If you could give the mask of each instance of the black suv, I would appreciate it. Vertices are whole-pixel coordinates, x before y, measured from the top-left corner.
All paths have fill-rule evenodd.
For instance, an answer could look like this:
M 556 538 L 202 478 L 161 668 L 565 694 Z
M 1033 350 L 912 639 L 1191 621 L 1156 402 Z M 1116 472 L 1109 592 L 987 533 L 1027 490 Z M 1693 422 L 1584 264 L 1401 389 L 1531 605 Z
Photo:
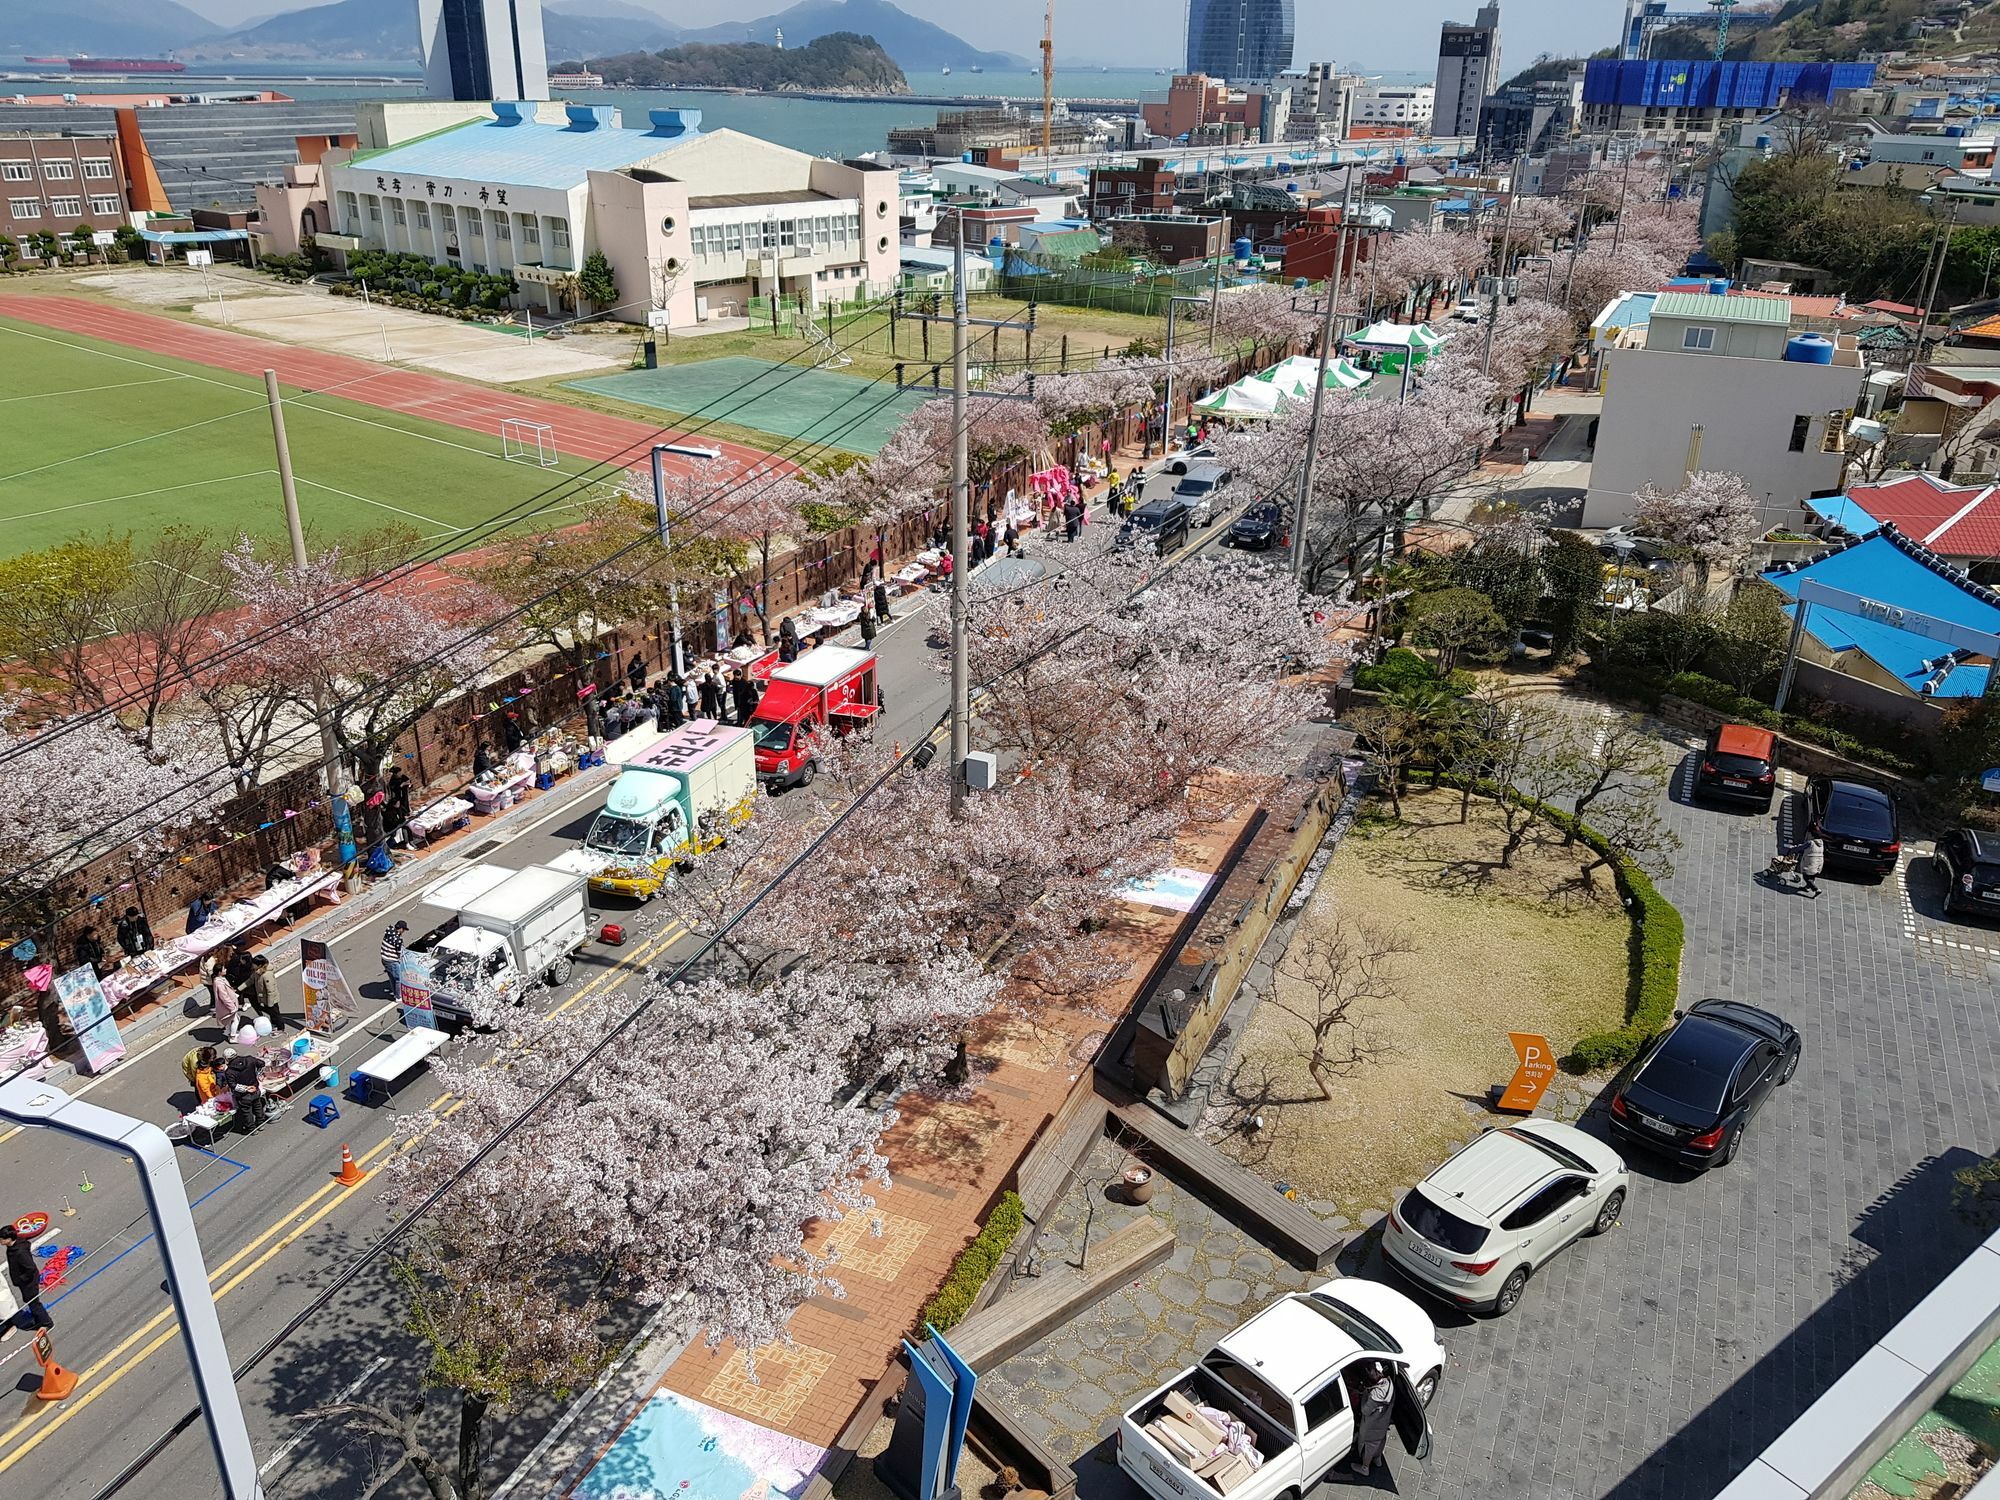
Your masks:
M 2000 918 L 2000 834 L 1969 829 L 1957 829 L 1939 838 L 1933 858 L 1937 869 L 1945 882 L 1944 904 L 1946 912 L 1965 912 Z
M 1151 501 L 1141 506 L 1125 520 L 1114 540 L 1114 545 L 1121 548 L 1130 547 L 1149 540 L 1162 556 L 1185 544 L 1191 535 L 1191 515 L 1187 505 L 1172 499 Z
M 1901 848 L 1900 827 L 1896 803 L 1886 792 L 1868 785 L 1818 776 L 1808 781 L 1809 822 L 1820 830 L 1827 867 L 1860 871 L 1881 880 L 1896 870 Z
M 1706 998 L 1680 1017 L 1676 1025 L 1653 1043 L 1628 1079 L 1614 1091 L 1609 1109 L 1612 1134 L 1671 1156 L 1686 1166 L 1703 1169 L 1733 1161 L 1748 1122 L 1775 1089 L 1791 1081 L 1803 1048 L 1798 1032 L 1775 1014 L 1740 1002 Z
M 1282 540 L 1284 525 L 1284 509 L 1276 502 L 1264 501 L 1252 505 L 1228 527 L 1223 544 L 1249 550 L 1268 550 Z

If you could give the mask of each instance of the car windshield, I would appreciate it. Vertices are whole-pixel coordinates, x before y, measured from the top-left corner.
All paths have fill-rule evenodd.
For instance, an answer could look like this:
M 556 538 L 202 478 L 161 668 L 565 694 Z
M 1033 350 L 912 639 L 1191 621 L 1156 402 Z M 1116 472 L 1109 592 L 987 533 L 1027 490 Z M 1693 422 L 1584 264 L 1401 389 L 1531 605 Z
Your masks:
M 1893 820 L 1889 806 L 1883 802 L 1836 790 L 1829 798 L 1823 821 L 1826 829 L 1844 836 L 1888 841 L 1893 835 Z
M 1214 486 L 1213 481 L 1206 479 L 1188 478 L 1182 480 L 1176 490 L 1176 494 L 1197 496 L 1208 493 Z
M 1712 1111 L 1719 1107 L 1727 1084 L 1746 1047 L 1737 1032 L 1701 1019 L 1684 1020 L 1642 1067 L 1633 1081 L 1654 1093 L 1697 1110 Z
M 790 723 L 776 723 L 764 722 L 757 725 L 754 744 L 756 749 L 782 753 L 792 748 L 795 726 Z
M 1729 753 L 1717 752 L 1707 758 L 1719 774 L 1749 777 L 1761 777 L 1768 768 L 1764 761 L 1757 758 Z
M 1314 1292 L 1303 1298 L 1307 1305 L 1365 1349 L 1381 1352 L 1402 1353 L 1401 1346 L 1379 1325 L 1347 1306 L 1322 1293 Z
M 1422 1239 L 1458 1254 L 1468 1254 L 1481 1248 L 1489 1233 L 1489 1228 L 1460 1217 L 1433 1201 L 1419 1189 L 1412 1189 L 1403 1199 L 1398 1212 L 1407 1228 Z
M 596 851 L 618 855 L 633 856 L 643 855 L 648 852 L 650 830 L 647 825 L 604 811 L 595 819 L 586 840 L 586 847 Z

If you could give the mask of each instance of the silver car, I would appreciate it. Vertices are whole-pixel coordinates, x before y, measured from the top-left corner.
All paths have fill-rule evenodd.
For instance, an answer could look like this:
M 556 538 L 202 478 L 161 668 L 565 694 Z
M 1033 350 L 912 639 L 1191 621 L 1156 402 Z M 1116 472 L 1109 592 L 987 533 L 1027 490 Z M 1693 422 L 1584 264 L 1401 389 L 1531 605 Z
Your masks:
M 1173 497 L 1188 508 L 1193 524 L 1205 527 L 1214 524 L 1221 493 L 1231 482 L 1233 475 L 1226 465 L 1214 460 L 1196 460 L 1190 464 L 1174 488 Z
M 1531 1118 L 1488 1131 L 1462 1149 L 1404 1196 L 1384 1220 L 1383 1250 L 1389 1264 L 1432 1294 L 1468 1309 L 1505 1314 L 1514 1310 L 1531 1275 L 1580 1235 L 1606 1233 L 1616 1224 L 1630 1186 L 1623 1158 L 1607 1144 L 1570 1125 L 1553 1120 Z

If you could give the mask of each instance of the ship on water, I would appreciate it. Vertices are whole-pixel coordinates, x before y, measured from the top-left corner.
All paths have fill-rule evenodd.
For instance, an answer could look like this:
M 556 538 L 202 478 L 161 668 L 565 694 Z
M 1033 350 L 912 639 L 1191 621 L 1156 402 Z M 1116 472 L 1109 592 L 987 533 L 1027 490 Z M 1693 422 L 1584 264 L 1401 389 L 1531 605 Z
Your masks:
M 73 73 L 140 74 L 178 74 L 186 71 L 185 63 L 165 58 L 139 59 L 85 56 L 64 58 L 24 57 L 24 61 L 33 64 L 63 66 Z
M 941 67 L 941 76 L 951 76 L 952 69 L 948 66 Z

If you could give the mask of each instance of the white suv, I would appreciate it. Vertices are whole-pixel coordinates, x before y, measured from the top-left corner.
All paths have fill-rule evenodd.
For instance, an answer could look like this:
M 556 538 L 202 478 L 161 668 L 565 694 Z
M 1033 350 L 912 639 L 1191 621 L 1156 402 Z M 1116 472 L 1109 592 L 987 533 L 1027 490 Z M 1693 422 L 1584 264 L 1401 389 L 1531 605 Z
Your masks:
M 1630 1184 L 1624 1161 L 1613 1148 L 1569 1124 L 1531 1117 L 1482 1134 L 1415 1187 L 1391 1210 L 1384 1224 L 1383 1250 L 1390 1264 L 1430 1292 L 1463 1307 L 1505 1315 L 1514 1309 L 1531 1274 L 1582 1233 L 1604 1234 L 1616 1223 Z

